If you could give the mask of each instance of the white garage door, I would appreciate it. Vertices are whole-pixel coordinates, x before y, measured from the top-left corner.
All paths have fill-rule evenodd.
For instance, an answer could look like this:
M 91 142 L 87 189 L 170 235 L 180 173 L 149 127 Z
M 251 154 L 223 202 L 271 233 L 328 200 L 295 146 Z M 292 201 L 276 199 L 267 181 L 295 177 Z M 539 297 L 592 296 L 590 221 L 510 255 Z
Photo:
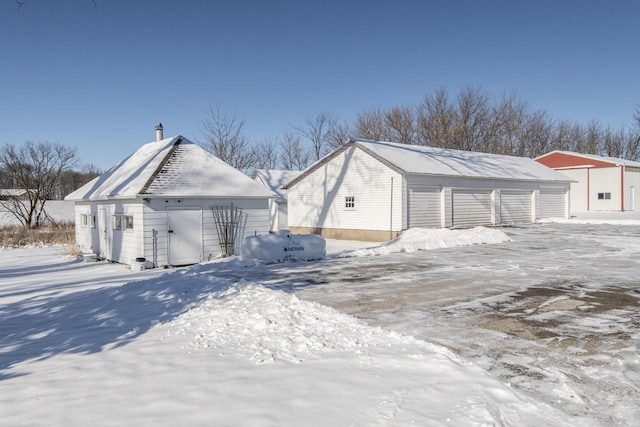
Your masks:
M 532 195 L 531 191 L 503 190 L 500 193 L 500 219 L 502 224 L 511 224 L 532 223 Z
M 452 227 L 467 227 L 481 225 L 491 225 L 491 191 L 487 190 L 459 190 L 452 190 Z
M 561 218 L 565 216 L 565 190 L 562 188 L 540 188 L 540 207 L 539 212 L 540 218 L 555 218 L 559 217 Z
M 441 227 L 441 191 L 440 187 L 434 186 L 411 186 L 408 191 L 409 193 L 408 228 L 423 227 Z

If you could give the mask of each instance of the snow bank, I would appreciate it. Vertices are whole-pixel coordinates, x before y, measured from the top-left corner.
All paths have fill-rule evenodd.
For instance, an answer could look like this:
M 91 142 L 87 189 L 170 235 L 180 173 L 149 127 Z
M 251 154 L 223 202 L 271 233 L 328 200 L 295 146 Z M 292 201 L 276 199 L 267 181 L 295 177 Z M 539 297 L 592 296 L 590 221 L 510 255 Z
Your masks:
M 570 224 L 588 224 L 599 225 L 603 224 L 612 225 L 640 225 L 640 211 L 627 210 L 623 212 L 617 211 L 599 211 L 577 212 L 572 212 L 571 218 L 549 218 L 540 220 L 537 222 L 545 224 L 551 223 Z
M 458 230 L 444 229 L 432 229 L 416 228 L 407 230 L 404 234 L 393 240 L 378 247 L 359 249 L 339 255 L 344 257 L 357 256 L 383 255 L 391 253 L 402 252 L 413 252 L 419 250 L 428 250 L 442 248 L 479 244 L 498 243 L 507 242 L 511 240 L 505 233 L 499 230 L 485 227 L 476 227 L 471 229 Z
M 317 235 L 306 235 L 286 234 L 273 234 L 261 236 L 250 236 L 245 238 L 242 243 L 241 252 L 242 259 L 247 259 L 251 258 L 265 261 L 276 262 L 286 260 L 304 260 L 319 259 L 324 257 L 326 253 L 326 243 L 324 239 Z
M 554 223 L 565 224 L 574 224 L 611 225 L 640 225 L 640 220 L 632 219 L 603 218 L 572 218 L 568 219 L 564 218 L 549 218 L 540 220 L 537 222 L 544 224 Z
M 415 344 L 458 361 L 457 357 L 445 348 L 370 326 L 354 317 L 343 314 L 332 308 L 312 302 L 300 300 L 294 295 L 281 291 L 271 290 L 259 284 L 246 282 L 240 282 L 212 294 L 198 306 L 171 322 L 169 326 L 171 332 L 192 336 L 192 342 L 189 347 L 194 349 L 213 348 L 231 348 L 240 353 L 251 352 L 250 358 L 257 364 L 272 363 L 280 360 L 299 363 L 313 355 L 329 352 L 352 352 L 375 346 L 389 347 L 394 343 Z

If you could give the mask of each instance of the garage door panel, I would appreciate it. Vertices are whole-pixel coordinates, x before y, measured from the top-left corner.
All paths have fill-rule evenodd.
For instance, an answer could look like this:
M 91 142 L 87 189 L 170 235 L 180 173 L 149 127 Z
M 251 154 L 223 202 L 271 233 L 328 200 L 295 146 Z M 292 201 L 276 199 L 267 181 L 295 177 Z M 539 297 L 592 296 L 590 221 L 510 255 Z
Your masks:
M 491 224 L 491 213 L 492 209 L 491 192 L 487 190 L 454 190 L 452 193 L 452 223 L 453 227 L 466 227 Z
M 529 191 L 508 191 L 502 190 L 500 196 L 500 220 L 502 224 L 532 223 L 532 193 Z
M 566 201 L 565 194 L 565 190 L 561 188 L 556 189 L 554 188 L 540 189 L 540 207 L 539 212 L 540 218 L 544 218 L 565 217 L 565 205 Z
M 408 224 L 409 228 L 422 227 L 441 227 L 441 188 L 433 186 L 414 186 L 409 188 L 409 207 Z

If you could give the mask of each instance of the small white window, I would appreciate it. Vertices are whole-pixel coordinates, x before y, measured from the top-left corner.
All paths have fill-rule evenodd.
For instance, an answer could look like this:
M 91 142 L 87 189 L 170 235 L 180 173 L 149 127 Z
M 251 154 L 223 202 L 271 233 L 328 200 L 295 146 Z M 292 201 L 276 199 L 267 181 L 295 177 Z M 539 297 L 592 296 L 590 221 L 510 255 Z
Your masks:
M 114 215 L 113 218 L 113 229 L 116 230 L 122 230 L 122 215 Z
M 127 215 L 113 215 L 113 230 L 129 230 L 133 229 L 133 216 Z
M 611 198 L 611 193 L 609 192 L 600 192 L 602 193 L 598 193 L 598 200 L 610 200 Z
M 81 217 L 81 226 L 85 228 L 95 228 L 95 215 L 91 214 L 82 214 Z
M 345 199 L 345 209 L 355 209 L 355 197 L 353 196 L 346 196 Z

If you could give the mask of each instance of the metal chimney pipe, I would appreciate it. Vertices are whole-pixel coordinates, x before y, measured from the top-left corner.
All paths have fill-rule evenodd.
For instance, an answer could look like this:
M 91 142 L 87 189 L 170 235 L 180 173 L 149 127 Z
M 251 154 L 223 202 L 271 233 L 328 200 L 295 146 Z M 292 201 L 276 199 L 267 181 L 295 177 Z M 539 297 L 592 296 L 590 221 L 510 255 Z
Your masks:
M 163 127 L 162 123 L 158 123 L 155 127 L 155 132 L 156 142 L 157 142 L 163 139 Z

